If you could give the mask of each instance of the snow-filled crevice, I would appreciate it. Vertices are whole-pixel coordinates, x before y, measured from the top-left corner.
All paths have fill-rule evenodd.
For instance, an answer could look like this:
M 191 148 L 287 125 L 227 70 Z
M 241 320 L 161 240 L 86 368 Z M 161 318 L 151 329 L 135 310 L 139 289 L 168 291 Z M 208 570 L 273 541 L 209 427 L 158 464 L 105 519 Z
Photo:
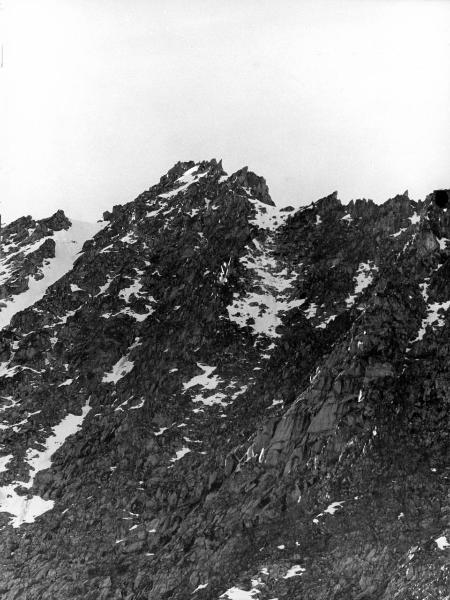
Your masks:
M 270 234 L 263 243 L 253 239 L 253 248 L 247 246 L 248 253 L 240 259 L 253 281 L 250 290 L 243 295 L 235 293 L 231 304 L 227 307 L 229 319 L 242 327 L 250 327 L 257 336 L 264 336 L 275 338 L 281 336 L 277 331 L 277 327 L 282 324 L 282 315 L 293 308 L 300 306 L 304 303 L 304 299 L 292 299 L 294 291 L 292 285 L 297 278 L 298 272 L 289 271 L 285 265 L 281 265 L 273 254 L 274 241 Z
M 30 471 L 30 478 L 28 482 L 16 481 L 8 485 L 0 487 L 0 512 L 12 514 L 11 525 L 16 528 L 25 523 L 32 523 L 37 517 L 53 508 L 54 500 L 45 500 L 39 496 L 19 495 L 16 490 L 20 488 L 31 489 L 37 474 L 42 471 L 51 467 L 51 459 L 53 455 L 64 443 L 69 436 L 77 433 L 91 408 L 89 401 L 82 408 L 81 415 L 68 414 L 60 423 L 52 428 L 52 434 L 43 442 L 44 450 L 27 449 L 25 456 L 25 461 Z M 0 460 L 0 467 L 3 467 L 3 472 L 7 470 L 7 466 L 12 459 L 12 454 Z
M 356 275 L 354 278 L 355 285 L 354 292 L 347 297 L 345 301 L 348 308 L 352 307 L 355 303 L 358 297 L 363 293 L 366 288 L 372 284 L 374 277 L 375 272 L 378 271 L 378 267 L 372 262 L 374 261 L 370 261 L 366 263 L 360 263 L 358 267 Z
M 420 292 L 424 302 L 426 304 L 425 315 L 419 327 L 416 337 L 409 342 L 406 352 L 409 352 L 411 345 L 423 339 L 427 329 L 429 326 L 433 330 L 437 327 L 443 327 L 445 323 L 445 314 L 450 308 L 450 300 L 442 302 L 430 301 L 430 294 L 429 290 L 431 280 L 435 272 L 439 270 L 442 266 L 441 264 L 434 268 L 431 272 L 419 285 Z
M 142 344 L 138 336 L 133 344 L 129 347 L 128 352 L 125 356 L 121 357 L 111 368 L 109 372 L 105 373 L 102 379 L 102 383 L 113 383 L 114 385 L 129 373 L 131 372 L 134 367 L 134 361 L 130 359 L 130 352 Z
M 438 302 L 428 303 L 426 310 L 426 315 L 423 319 L 420 326 L 417 336 L 411 343 L 414 343 L 423 339 L 427 328 L 429 325 L 433 329 L 437 327 L 442 327 L 445 323 L 445 317 L 444 313 L 449 310 L 450 306 L 450 301 L 440 303 Z

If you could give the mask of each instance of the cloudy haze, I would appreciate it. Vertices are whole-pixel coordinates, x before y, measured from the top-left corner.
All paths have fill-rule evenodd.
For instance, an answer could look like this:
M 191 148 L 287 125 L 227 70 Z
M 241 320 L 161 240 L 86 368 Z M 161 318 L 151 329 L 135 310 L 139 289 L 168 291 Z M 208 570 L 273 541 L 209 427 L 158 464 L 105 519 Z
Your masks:
M 228 173 L 245 165 L 265 177 L 277 204 L 306 204 L 337 189 L 342 200 L 367 196 L 379 202 L 408 188 L 412 197 L 418 198 L 438 187 L 449 187 L 450 132 L 450 3 L 444 1 L 322 0 L 204 0 L 32 0 L 5 1 L 1 11 L 5 66 L 0 70 L 1 112 L 1 211 L 6 221 L 28 213 L 41 218 L 62 207 L 74 219 L 94 220 L 114 204 L 127 202 L 154 183 L 178 160 L 221 158 Z

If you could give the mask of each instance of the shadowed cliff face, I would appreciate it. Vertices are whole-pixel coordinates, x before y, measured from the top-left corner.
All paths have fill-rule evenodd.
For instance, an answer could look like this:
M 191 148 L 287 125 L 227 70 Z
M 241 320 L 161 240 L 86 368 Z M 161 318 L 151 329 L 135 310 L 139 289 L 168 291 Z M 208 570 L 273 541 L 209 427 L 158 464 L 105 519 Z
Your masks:
M 411 201 L 406 192 L 380 205 L 362 199 L 343 206 L 335 193 L 299 210 L 276 208 L 264 179 L 245 168 L 229 176 L 217 161 L 178 163 L 154 186 L 124 206 L 116 206 L 94 227 L 70 221 L 61 211 L 41 222 L 26 217 L 4 227 L 0 294 L 0 591 L 5 599 L 35 598 L 134 599 L 302 598 L 308 600 L 447 598 L 450 536 L 449 393 L 449 214 L 437 191 L 422 202 Z
M 437 207 L 443 209 L 448 207 L 449 203 L 449 190 L 435 190 L 433 199 Z

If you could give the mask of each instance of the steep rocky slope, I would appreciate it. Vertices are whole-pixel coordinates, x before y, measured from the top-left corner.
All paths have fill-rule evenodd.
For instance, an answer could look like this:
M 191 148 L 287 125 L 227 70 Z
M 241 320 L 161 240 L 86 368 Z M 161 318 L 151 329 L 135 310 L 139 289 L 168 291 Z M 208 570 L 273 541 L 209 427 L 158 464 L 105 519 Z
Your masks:
M 245 168 L 228 176 L 217 161 L 178 163 L 157 184 L 130 203 L 116 207 L 94 226 L 73 223 L 61 212 L 41 222 L 27 217 L 8 225 L 2 232 L 0 326 L 0 597 L 7 599 L 196 599 L 415 600 L 448 598 L 450 591 L 449 385 L 450 229 L 447 192 L 432 193 L 424 202 L 413 202 L 405 192 L 381 205 L 363 199 L 343 206 L 335 193 L 299 210 L 275 208 L 264 180 Z

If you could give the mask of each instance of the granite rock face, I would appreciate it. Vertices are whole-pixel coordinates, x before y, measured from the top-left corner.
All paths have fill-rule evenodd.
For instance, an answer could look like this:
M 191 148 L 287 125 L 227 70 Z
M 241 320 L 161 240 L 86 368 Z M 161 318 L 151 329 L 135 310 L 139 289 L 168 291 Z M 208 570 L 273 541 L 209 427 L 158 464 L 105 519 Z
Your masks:
M 0 596 L 6 599 L 173 600 L 235 598 L 327 600 L 445 600 L 450 589 L 450 392 L 450 327 L 450 218 L 442 189 L 415 203 L 406 192 L 380 205 L 362 199 L 343 206 L 335 193 L 299 210 L 275 207 L 264 179 L 245 168 L 229 176 L 218 161 L 178 162 L 159 182 L 130 203 L 114 207 L 94 226 L 72 222 L 61 212 L 39 222 L 27 216 L 3 228 L 0 278 Z

